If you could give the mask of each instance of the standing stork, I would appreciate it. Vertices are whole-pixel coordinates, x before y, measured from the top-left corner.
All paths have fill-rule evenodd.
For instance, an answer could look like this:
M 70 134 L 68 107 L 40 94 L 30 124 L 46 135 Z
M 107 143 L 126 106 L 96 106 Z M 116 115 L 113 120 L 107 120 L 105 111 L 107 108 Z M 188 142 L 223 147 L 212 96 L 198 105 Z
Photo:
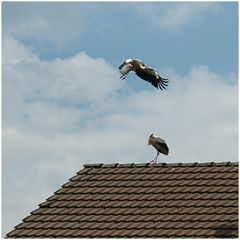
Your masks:
M 162 90 L 165 89 L 168 84 L 168 79 L 162 78 L 159 74 L 156 69 L 148 67 L 142 60 L 136 59 L 126 59 L 119 67 L 120 73 L 122 74 L 120 77 L 123 81 L 131 70 L 132 71 L 136 73 L 135 74 L 144 80 L 147 81 L 153 85 L 154 87 L 159 88 Z
M 162 154 L 168 155 L 169 151 L 169 149 L 165 141 L 166 140 L 164 140 L 157 136 L 153 134 L 152 133 L 149 137 L 148 141 L 148 145 L 152 145 L 157 151 L 157 156 L 150 162 L 157 163 L 157 159 L 159 155 L 159 153 L 164 153 Z

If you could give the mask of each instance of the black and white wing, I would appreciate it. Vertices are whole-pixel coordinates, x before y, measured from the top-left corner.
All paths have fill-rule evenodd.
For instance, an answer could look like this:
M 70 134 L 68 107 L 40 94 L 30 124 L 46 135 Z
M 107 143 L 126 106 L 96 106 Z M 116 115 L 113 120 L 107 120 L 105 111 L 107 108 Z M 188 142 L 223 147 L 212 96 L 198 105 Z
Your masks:
M 136 69 L 135 74 L 144 80 L 147 81 L 153 85 L 154 87 L 159 88 L 162 90 L 167 88 L 165 87 L 168 86 L 168 79 L 163 79 L 165 78 L 160 77 L 160 75 L 156 73 L 153 74 L 148 72 L 149 71 L 139 69 Z
M 121 74 L 121 78 L 125 78 L 128 73 L 133 70 L 133 67 L 130 61 L 130 59 L 125 61 L 119 66 L 119 70 Z
M 165 140 L 162 139 L 158 137 L 156 138 L 156 142 L 158 146 L 158 151 L 166 155 L 168 155 L 169 151 L 169 149 L 165 141 Z

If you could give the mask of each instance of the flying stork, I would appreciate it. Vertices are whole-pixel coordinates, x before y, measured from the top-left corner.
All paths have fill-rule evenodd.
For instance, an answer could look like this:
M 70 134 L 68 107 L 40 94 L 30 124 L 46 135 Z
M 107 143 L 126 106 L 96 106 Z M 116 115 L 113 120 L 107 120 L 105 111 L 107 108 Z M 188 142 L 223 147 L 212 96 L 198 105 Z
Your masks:
M 157 160 L 159 153 L 164 153 L 162 154 L 168 155 L 169 151 L 169 149 L 165 141 L 166 140 L 164 140 L 157 136 L 153 134 L 152 133 L 149 137 L 148 141 L 148 145 L 152 145 L 157 151 L 157 156 L 153 159 L 154 160 L 150 162 L 153 163 L 157 163 Z
M 120 73 L 122 74 L 120 77 L 123 81 L 131 70 L 132 71 L 136 73 L 135 74 L 144 80 L 147 81 L 153 85 L 154 87 L 159 88 L 162 90 L 165 89 L 168 84 L 168 79 L 165 79 L 160 76 L 156 69 L 148 67 L 142 60 L 136 59 L 126 59 L 119 67 Z

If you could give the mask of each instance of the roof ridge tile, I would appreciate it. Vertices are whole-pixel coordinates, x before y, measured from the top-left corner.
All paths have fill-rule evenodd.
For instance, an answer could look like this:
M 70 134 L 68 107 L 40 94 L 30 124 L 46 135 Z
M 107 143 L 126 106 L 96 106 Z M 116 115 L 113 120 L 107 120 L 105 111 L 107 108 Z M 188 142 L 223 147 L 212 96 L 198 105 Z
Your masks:
M 105 164 L 102 163 L 99 163 L 95 164 L 86 164 L 82 165 L 85 167 L 83 168 L 96 168 L 103 167 L 101 166 Z
M 120 164 L 118 163 L 114 163 L 112 164 L 104 164 L 100 167 L 105 168 L 115 168 Z
M 214 162 L 196 162 L 184 163 L 180 162 L 176 163 L 159 163 L 155 164 L 145 163 L 121 163 L 123 164 L 117 163 L 106 164 L 102 163 L 84 164 L 84 168 L 114 168 L 118 167 L 123 168 L 127 168 L 138 167 L 136 168 L 145 167 L 186 167 L 205 166 L 234 166 L 238 165 L 238 162 L 216 162 L 212 161 Z

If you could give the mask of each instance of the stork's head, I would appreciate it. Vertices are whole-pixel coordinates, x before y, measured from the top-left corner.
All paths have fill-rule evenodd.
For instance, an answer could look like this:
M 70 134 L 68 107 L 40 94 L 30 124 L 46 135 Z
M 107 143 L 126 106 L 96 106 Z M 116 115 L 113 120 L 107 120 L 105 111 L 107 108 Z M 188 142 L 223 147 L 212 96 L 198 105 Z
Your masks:
M 128 63 L 132 62 L 132 59 L 128 59 L 124 62 Z
M 153 139 L 154 141 L 154 134 L 151 134 L 149 137 L 148 141 L 148 145 L 152 145 Z

